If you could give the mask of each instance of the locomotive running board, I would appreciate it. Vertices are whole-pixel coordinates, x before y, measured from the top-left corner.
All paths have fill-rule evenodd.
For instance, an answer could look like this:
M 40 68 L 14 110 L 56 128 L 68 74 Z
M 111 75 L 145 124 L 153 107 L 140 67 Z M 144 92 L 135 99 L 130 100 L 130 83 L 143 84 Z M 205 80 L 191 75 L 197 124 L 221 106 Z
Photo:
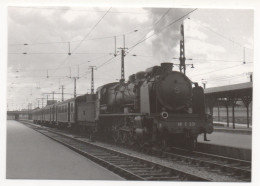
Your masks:
M 100 117 L 104 117 L 119 116 L 144 116 L 147 114 L 137 113 L 125 113 L 121 114 L 99 114 Z

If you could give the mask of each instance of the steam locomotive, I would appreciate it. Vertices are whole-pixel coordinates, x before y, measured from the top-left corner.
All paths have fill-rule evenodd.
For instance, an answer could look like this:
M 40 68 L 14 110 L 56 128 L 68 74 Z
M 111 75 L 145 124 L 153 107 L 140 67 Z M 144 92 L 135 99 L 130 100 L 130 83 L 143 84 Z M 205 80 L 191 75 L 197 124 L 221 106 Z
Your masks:
M 164 147 L 175 145 L 181 145 L 191 149 L 195 148 L 198 135 L 202 133 L 213 133 L 213 124 L 212 116 L 205 113 L 205 104 L 203 88 L 192 82 L 187 76 L 180 72 L 172 71 L 173 63 L 161 63 L 161 66 L 156 66 L 149 68 L 145 71 L 139 72 L 130 76 L 127 82 L 122 81 L 120 82 L 110 83 L 97 88 L 96 94 L 87 94 L 62 102 L 47 106 L 41 109 L 35 109 L 32 114 L 34 123 L 39 123 L 52 126 L 67 127 L 87 132 L 92 136 L 106 137 L 111 138 L 114 142 L 123 144 L 145 146 L 145 145 L 152 146 L 157 145 Z

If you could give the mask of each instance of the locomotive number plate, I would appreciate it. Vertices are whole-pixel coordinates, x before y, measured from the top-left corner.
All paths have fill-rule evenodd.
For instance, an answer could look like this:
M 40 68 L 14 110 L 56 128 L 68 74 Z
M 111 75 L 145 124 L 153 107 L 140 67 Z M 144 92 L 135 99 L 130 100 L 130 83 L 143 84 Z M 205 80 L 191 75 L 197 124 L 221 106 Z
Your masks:
M 177 122 L 177 126 L 183 126 L 192 127 L 196 126 L 196 122 Z

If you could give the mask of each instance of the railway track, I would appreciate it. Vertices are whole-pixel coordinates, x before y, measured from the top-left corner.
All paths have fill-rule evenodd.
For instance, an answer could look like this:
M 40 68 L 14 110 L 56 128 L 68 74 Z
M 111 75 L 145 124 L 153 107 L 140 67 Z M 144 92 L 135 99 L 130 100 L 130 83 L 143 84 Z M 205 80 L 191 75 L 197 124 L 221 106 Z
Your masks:
M 149 148 L 143 148 L 142 153 L 154 156 L 166 161 L 175 162 L 193 167 L 195 167 L 199 170 L 204 170 L 211 173 L 230 177 L 237 181 L 247 182 L 251 181 L 251 162 L 242 160 L 234 159 L 226 157 L 210 154 L 193 151 L 193 152 L 178 148 L 172 148 L 167 152 Z M 212 181 L 213 180 L 201 178 L 203 179 L 201 180 L 197 176 L 193 177 L 189 174 L 186 176 L 179 176 L 182 178 L 178 178 L 173 172 L 175 171 L 177 175 L 181 175 L 176 169 L 172 170 L 168 170 L 169 167 L 166 168 L 158 164 L 154 165 L 150 164 L 149 161 L 143 159 L 140 167 L 138 163 L 139 164 L 140 160 L 131 160 L 130 163 L 133 167 L 129 169 L 125 168 L 130 171 L 134 171 L 133 175 L 138 172 L 142 175 L 142 174 L 148 174 L 149 171 L 154 174 L 158 171 L 159 175 L 154 177 L 146 175 L 142 180 L 156 180 L 156 177 L 158 178 L 157 180 L 175 180 L 188 180 L 193 179 L 197 181 Z M 120 157 L 113 155 L 111 159 L 104 156 L 105 160 L 110 160 L 114 163 L 117 163 L 116 166 L 120 165 L 120 161 L 122 163 L 121 168 L 124 168 L 124 158 L 129 159 L 124 154 L 123 157 L 125 158 Z M 60 130 L 54 129 L 44 129 L 57 134 L 59 131 Z M 98 151 L 92 156 L 98 157 L 99 152 Z M 172 176 L 174 177 L 169 176 L 169 172 Z M 38 127 L 34 125 L 30 126 Z M 80 140 L 75 139 L 79 142 Z M 64 137 L 68 135 L 67 133 Z M 164 178 L 164 173 L 166 173 Z M 161 178 L 159 176 L 161 173 Z M 122 177 L 129 179 L 123 176 Z M 148 167 L 145 165 L 149 165 Z
M 237 159 L 234 159 L 226 157 L 210 154 L 194 151 L 192 152 L 185 149 L 175 148 L 171 148 L 168 152 L 163 152 L 158 150 L 150 149 L 146 149 L 145 148 L 144 153 L 151 154 L 161 157 L 162 159 L 166 159 L 171 161 L 175 161 L 185 163 L 192 166 L 205 169 L 209 172 L 213 172 L 217 174 L 224 175 L 235 178 L 236 179 L 240 181 L 249 182 L 251 181 L 251 162 Z
M 131 155 L 110 149 L 80 140 L 79 138 L 74 138 L 70 136 L 57 132 L 27 123 L 24 122 L 22 123 L 50 138 L 62 144 L 86 157 L 91 160 L 103 166 L 122 177 L 128 180 L 151 180 L 178 181 L 211 181 L 209 179 L 190 174 L 186 172 L 180 171 L 176 169 L 168 167 Z

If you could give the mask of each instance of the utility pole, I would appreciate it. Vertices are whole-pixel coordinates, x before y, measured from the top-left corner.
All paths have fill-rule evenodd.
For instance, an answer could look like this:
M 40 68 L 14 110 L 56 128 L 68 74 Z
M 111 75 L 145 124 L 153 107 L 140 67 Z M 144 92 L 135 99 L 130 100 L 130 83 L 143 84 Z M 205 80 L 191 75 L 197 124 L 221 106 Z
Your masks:
M 38 102 L 38 108 L 39 106 L 39 99 L 41 99 L 42 101 L 42 109 L 43 107 L 43 100 L 45 99 L 47 99 L 43 97 L 41 98 L 37 98 Z
M 121 77 L 120 81 L 123 82 L 125 81 L 124 68 L 124 64 L 125 50 L 123 49 L 121 49 Z
M 179 66 L 180 73 L 181 72 L 185 74 L 186 74 L 186 66 L 190 66 L 189 65 L 192 67 L 190 68 L 195 68 L 193 64 L 185 64 L 187 63 L 184 61 L 189 60 L 193 60 L 191 59 L 186 59 L 185 54 L 185 48 L 184 33 L 184 27 L 182 23 L 180 29 L 181 34 L 180 45 L 180 56 L 179 58 L 175 58 L 175 57 L 172 59 L 179 59 L 180 63 L 181 64 L 173 64 Z
M 59 93 L 55 93 L 55 91 L 53 91 L 49 93 L 42 93 L 45 94 L 52 94 L 53 100 L 53 105 L 54 103 L 54 94 L 62 94 L 64 96 L 65 94 L 68 95 L 73 95 L 75 94 L 68 93 L 63 93 L 65 92 Z M 46 98 L 45 97 L 45 99 L 46 99 Z M 64 98 L 64 97 L 63 97 L 63 98 Z
M 185 74 L 186 74 L 186 70 L 185 59 L 185 51 L 184 36 L 184 27 L 182 23 L 180 29 L 181 34 L 180 47 L 180 58 L 179 56 L 180 63 L 179 68 L 180 72 L 184 73 Z
M 125 49 L 125 35 L 123 35 L 123 48 L 118 48 L 121 49 L 121 77 L 120 82 L 125 82 L 125 76 L 124 69 L 124 65 L 125 51 L 126 47 Z
M 253 73 L 254 72 L 249 72 L 245 74 L 248 76 L 249 76 L 249 80 L 251 80 L 248 82 L 253 82 L 253 75 L 252 77 Z
M 79 80 L 79 65 L 78 67 L 78 76 L 76 77 L 71 77 L 71 68 L 69 68 L 70 70 L 70 74 L 69 78 L 74 79 L 74 97 L 75 99 L 77 95 L 76 92 L 76 82 L 78 78 Z
M 91 94 L 94 94 L 94 70 L 95 66 L 90 66 L 89 69 L 91 69 Z
M 115 45 L 115 49 L 114 56 L 115 58 L 117 56 L 117 52 L 116 43 L 116 36 L 114 36 Z
M 245 47 L 243 48 L 244 50 L 243 49 L 244 53 L 244 59 L 243 64 L 245 64 L 246 63 L 245 58 Z
M 71 55 L 70 46 L 70 42 L 68 42 L 68 55 Z
M 77 78 L 76 77 L 72 77 L 74 78 L 74 98 L 76 98 L 76 82 Z
M 203 88 L 205 89 L 206 88 L 207 80 L 203 79 L 200 80 L 202 80 Z
M 61 86 L 62 92 L 62 97 L 61 101 L 64 101 L 64 85 Z
M 52 94 L 52 98 L 54 104 L 54 96 L 55 92 L 53 90 Z
M 26 119 L 29 119 L 29 115 L 30 111 L 29 113 L 30 109 L 29 111 L 30 107 L 30 103 L 28 103 L 28 118 Z

